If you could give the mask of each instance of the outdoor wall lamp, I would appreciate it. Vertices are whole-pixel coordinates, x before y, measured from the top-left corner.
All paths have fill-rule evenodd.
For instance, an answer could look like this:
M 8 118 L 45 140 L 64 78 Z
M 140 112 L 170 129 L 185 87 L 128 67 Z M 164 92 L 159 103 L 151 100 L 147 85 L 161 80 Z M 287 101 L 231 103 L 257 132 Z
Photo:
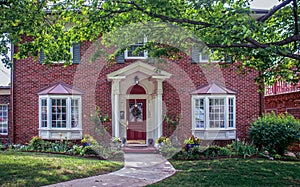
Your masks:
M 139 80 L 138 76 L 135 76 L 134 81 L 136 82 L 134 83 L 138 85 L 139 84 Z

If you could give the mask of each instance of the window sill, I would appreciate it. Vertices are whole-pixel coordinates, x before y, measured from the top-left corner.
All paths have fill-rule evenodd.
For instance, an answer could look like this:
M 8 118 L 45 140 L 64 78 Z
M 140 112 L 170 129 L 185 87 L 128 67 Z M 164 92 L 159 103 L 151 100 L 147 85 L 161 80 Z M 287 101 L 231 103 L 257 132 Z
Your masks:
M 133 60 L 140 59 L 138 60 L 144 59 L 148 59 L 148 57 L 125 57 L 125 60 Z
M 41 137 L 43 139 L 60 140 L 61 138 L 69 140 L 78 140 L 82 139 L 82 129 L 80 128 L 54 128 L 39 128 L 39 137 Z
M 226 129 L 192 129 L 192 133 L 197 137 L 203 140 L 229 140 L 236 139 L 236 129 L 234 128 L 228 128 Z

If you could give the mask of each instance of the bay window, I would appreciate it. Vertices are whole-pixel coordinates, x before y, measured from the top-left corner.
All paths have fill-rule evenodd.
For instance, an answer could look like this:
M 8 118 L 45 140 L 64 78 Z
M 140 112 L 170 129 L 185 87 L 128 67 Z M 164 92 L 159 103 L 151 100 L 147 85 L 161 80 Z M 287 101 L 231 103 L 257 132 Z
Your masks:
M 235 95 L 228 95 L 192 95 L 192 130 L 194 135 L 203 139 L 235 139 Z
M 80 134 L 78 138 L 79 140 L 81 137 L 81 133 L 82 129 L 81 120 L 82 116 L 81 115 L 81 96 L 67 95 L 43 95 L 39 97 L 39 104 L 40 102 L 39 111 L 39 128 L 41 137 L 47 139 L 57 139 L 61 137 L 69 139 L 77 139 L 78 133 Z M 63 134 L 59 136 L 58 134 Z

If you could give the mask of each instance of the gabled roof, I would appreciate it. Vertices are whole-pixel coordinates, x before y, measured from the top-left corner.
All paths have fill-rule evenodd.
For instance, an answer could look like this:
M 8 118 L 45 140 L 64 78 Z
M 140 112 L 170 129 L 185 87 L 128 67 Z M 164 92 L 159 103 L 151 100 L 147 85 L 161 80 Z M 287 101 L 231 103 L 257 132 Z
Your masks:
M 72 95 L 81 95 L 85 93 L 79 89 L 76 88 L 72 86 L 62 82 L 57 82 L 59 83 L 55 83 L 49 86 L 48 86 L 37 93 L 39 95 Z
M 222 85 L 218 84 L 214 82 L 211 83 L 203 86 L 202 86 L 197 89 L 196 90 L 191 92 L 192 95 L 203 94 L 236 94 L 237 92 L 233 90 Z
M 109 79 L 120 78 L 124 78 L 127 76 L 137 72 L 141 72 L 153 78 L 167 79 L 171 77 L 173 75 L 163 70 L 158 71 L 160 72 L 159 73 L 156 71 L 156 67 L 150 65 L 141 61 L 137 61 L 137 62 L 131 64 L 125 67 L 113 72 L 109 74 L 107 74 L 107 78 Z

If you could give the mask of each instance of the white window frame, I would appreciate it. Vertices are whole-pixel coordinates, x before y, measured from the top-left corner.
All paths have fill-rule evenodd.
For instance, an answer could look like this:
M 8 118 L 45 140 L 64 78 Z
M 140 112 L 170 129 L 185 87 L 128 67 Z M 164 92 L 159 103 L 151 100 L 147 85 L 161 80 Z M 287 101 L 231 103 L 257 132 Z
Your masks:
M 53 64 L 63 64 L 67 61 L 63 60 L 58 60 L 60 61 L 52 61 Z M 71 57 L 73 60 L 73 44 L 70 49 Z
M 128 50 L 127 48 L 124 52 L 124 55 L 125 59 L 147 59 L 148 57 L 148 51 L 146 50 L 144 50 L 144 56 L 128 56 Z M 135 46 L 139 45 L 142 46 L 146 44 L 147 42 L 147 37 L 144 37 L 143 42 L 143 44 L 137 44 L 139 43 L 135 44 L 131 44 L 130 46 L 134 45 Z
M 236 99 L 235 95 L 193 95 L 192 98 L 192 130 L 232 130 L 236 128 Z M 209 125 L 209 99 L 223 99 L 225 100 L 224 105 L 225 110 L 224 113 L 224 119 L 225 125 L 224 123 L 224 128 L 210 128 Z M 204 110 L 205 108 L 204 116 L 205 114 L 204 127 L 202 128 L 196 127 L 196 119 L 195 112 L 196 99 L 204 99 Z M 229 127 L 229 99 L 232 98 L 233 100 L 233 127 Z
M 81 130 L 82 128 L 82 100 L 81 96 L 67 95 L 42 95 L 40 96 L 39 97 L 39 129 L 50 130 Z M 52 123 L 51 118 L 52 114 L 51 105 L 51 99 L 66 99 L 66 114 L 67 112 L 66 126 L 65 128 L 63 127 L 58 128 L 52 127 Z M 71 127 L 71 121 L 72 123 L 71 115 L 72 117 L 71 110 L 71 99 L 78 100 L 78 123 L 77 127 Z M 47 127 L 42 127 L 42 99 L 46 99 L 47 101 Z
M 208 54 L 203 53 L 205 52 L 200 52 L 199 55 L 199 62 L 202 63 L 206 63 L 211 62 L 216 63 L 219 61 L 212 59 L 210 61 L 211 55 L 211 54 L 215 53 L 214 52 L 210 50 L 206 52 L 208 52 Z M 206 56 L 209 58 L 204 58 Z
M 8 112 L 9 108 L 8 104 L 0 104 L 1 107 L 6 107 L 6 112 L 7 116 L 0 116 L 1 117 L 6 117 L 7 119 L 7 120 L 2 122 L 1 120 L 0 123 L 0 128 L 3 129 L 3 127 L 6 123 L 7 126 L 6 129 L 7 127 L 6 131 L 7 129 L 6 133 L 0 133 L 0 135 L 8 135 L 8 132 L 9 128 L 8 130 L 9 123 L 8 125 L 9 121 L 8 119 L 9 117 L 9 110 Z

